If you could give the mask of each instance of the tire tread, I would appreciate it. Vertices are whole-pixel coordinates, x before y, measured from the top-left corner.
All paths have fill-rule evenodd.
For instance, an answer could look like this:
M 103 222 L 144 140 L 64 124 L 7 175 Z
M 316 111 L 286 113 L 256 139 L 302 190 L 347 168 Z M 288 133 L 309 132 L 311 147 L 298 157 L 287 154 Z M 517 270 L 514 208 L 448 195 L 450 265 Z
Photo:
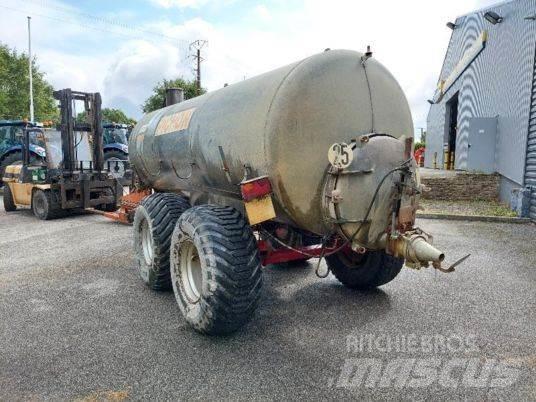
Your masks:
M 326 261 L 332 273 L 341 283 L 350 288 L 363 290 L 372 289 L 383 285 L 393 280 L 400 272 L 404 264 L 404 260 L 387 254 L 383 251 L 369 251 L 370 255 L 361 266 L 354 267 L 350 266 L 344 261 L 337 254 L 326 257 Z
M 202 314 L 193 321 L 188 322 L 198 331 L 209 335 L 230 333 L 237 330 L 250 320 L 261 298 L 262 280 L 261 263 L 255 237 L 246 219 L 235 208 L 210 205 L 204 205 L 192 208 L 184 213 L 179 220 L 173 236 L 177 240 L 179 231 L 189 237 L 195 234 L 202 245 L 201 256 L 211 263 L 206 266 L 211 279 L 217 284 L 215 289 L 202 297 Z M 176 295 L 182 310 L 184 302 L 180 300 L 181 296 Z
M 152 289 L 158 291 L 171 289 L 171 281 L 169 267 L 169 250 L 172 232 L 177 221 L 183 212 L 187 210 L 190 206 L 188 199 L 180 195 L 173 193 L 154 193 L 143 200 L 140 204 L 146 211 L 151 222 L 153 241 L 154 246 L 153 253 L 154 257 L 152 267 L 150 268 L 153 274 L 149 278 L 148 286 Z M 137 242 L 135 242 L 135 252 L 137 256 L 138 266 L 143 263 L 142 256 L 143 250 L 136 250 Z M 135 226 L 137 221 L 135 217 Z

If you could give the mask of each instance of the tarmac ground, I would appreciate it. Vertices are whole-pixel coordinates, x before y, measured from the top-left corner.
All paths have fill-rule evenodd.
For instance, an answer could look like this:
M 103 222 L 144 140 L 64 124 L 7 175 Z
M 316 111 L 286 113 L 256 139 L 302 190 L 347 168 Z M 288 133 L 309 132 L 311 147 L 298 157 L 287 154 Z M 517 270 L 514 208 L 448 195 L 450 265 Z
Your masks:
M 444 251 L 451 262 L 469 252 L 472 256 L 452 274 L 443 274 L 431 268 L 419 271 L 404 268 L 396 279 L 379 289 L 367 292 L 353 291 L 342 286 L 333 276 L 321 280 L 314 275 L 314 260 L 300 267 L 273 266 L 265 267 L 263 299 L 254 318 L 242 331 L 227 337 L 205 337 L 189 329 L 182 317 L 172 292 L 153 292 L 143 285 L 134 267 L 131 228 L 88 213 L 53 221 L 38 221 L 28 210 L 6 214 L 0 204 L 0 400 L 245 399 L 336 399 L 349 398 L 423 400 L 536 400 L 536 227 L 531 224 L 515 224 L 418 220 L 421 227 L 434 235 L 436 246 Z

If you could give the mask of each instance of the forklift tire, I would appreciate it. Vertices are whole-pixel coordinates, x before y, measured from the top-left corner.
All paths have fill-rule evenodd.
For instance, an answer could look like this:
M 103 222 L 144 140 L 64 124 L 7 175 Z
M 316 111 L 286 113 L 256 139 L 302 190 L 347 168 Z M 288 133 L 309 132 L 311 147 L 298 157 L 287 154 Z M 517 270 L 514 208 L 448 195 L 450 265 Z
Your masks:
M 210 205 L 192 207 L 179 218 L 171 239 L 170 270 L 175 297 L 182 313 L 186 320 L 196 331 L 209 335 L 227 334 L 236 331 L 251 319 L 260 299 L 262 284 L 261 262 L 256 239 L 246 219 L 235 208 Z
M 153 290 L 171 290 L 171 283 L 169 267 L 169 249 L 171 236 L 177 221 L 183 212 L 191 206 L 185 197 L 172 193 L 154 193 L 144 199 L 136 209 L 133 225 L 134 229 L 134 250 L 141 279 Z
M 17 207 L 14 201 L 10 186 L 6 185 L 4 189 L 3 199 L 3 203 L 5 211 L 8 212 L 16 211 Z
M 355 253 L 342 250 L 337 253 L 327 256 L 326 261 L 331 271 L 338 280 L 348 288 L 364 290 L 372 289 L 385 284 L 391 281 L 397 276 L 404 264 L 404 259 L 394 257 L 385 253 L 384 251 L 370 251 L 362 255 Z
M 32 196 L 32 211 L 36 217 L 42 220 L 46 220 L 55 219 L 59 217 L 63 216 L 63 211 L 58 201 L 54 195 L 48 190 L 35 189 Z

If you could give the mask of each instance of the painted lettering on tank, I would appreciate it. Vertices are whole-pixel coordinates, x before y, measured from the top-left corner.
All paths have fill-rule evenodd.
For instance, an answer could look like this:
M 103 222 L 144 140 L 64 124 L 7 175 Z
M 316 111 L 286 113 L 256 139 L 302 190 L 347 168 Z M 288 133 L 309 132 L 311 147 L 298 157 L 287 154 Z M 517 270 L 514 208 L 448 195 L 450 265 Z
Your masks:
M 156 128 L 155 132 L 155 136 L 162 135 L 183 130 L 188 128 L 189 124 L 195 108 L 191 108 L 179 112 L 167 115 L 161 118 Z

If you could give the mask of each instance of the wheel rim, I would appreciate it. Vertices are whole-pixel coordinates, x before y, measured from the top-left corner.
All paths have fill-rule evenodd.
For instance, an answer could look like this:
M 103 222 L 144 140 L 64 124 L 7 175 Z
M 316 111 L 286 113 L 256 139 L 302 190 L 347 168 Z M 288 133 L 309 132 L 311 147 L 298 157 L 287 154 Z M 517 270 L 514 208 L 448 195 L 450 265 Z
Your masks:
M 202 269 L 199 255 L 194 243 L 190 240 L 185 240 L 180 247 L 180 283 L 186 297 L 192 303 L 197 303 L 201 297 L 202 281 Z
M 143 254 L 145 262 L 148 266 L 152 265 L 153 259 L 153 246 L 154 244 L 152 234 L 147 220 L 144 220 L 141 226 L 141 239 Z
M 107 159 L 106 159 L 104 163 L 104 167 L 108 170 L 108 161 L 110 166 L 109 168 L 111 173 L 113 177 L 117 178 L 121 178 L 124 176 L 125 172 L 125 168 L 124 163 L 121 159 L 115 157 L 111 157 Z M 115 161 L 120 161 L 116 164 Z

